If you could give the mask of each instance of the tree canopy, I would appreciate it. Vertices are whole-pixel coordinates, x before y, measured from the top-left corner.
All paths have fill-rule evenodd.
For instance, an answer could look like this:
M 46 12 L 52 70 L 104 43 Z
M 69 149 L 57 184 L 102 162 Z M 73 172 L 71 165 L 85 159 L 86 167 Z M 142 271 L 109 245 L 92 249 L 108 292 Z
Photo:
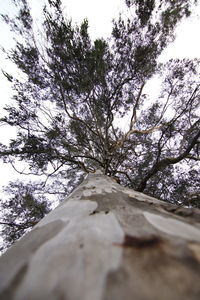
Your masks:
M 48 210 L 47 199 L 43 197 L 49 193 L 60 195 L 60 199 L 74 187 L 85 174 L 100 168 L 108 175 L 115 177 L 121 184 L 147 194 L 173 203 L 198 206 L 199 188 L 198 176 L 200 144 L 199 113 L 200 95 L 199 70 L 199 60 L 179 59 L 171 60 L 166 63 L 159 63 L 158 58 L 167 45 L 174 40 L 174 31 L 178 23 L 184 18 L 190 16 L 192 9 L 197 1 L 145 0 L 126 1 L 129 17 L 120 16 L 113 23 L 112 35 L 109 40 L 101 39 L 91 40 L 88 31 L 88 21 L 84 20 L 81 25 L 73 25 L 72 21 L 66 19 L 63 12 L 61 0 L 48 0 L 43 9 L 43 20 L 40 30 L 36 29 L 27 0 L 14 1 L 18 9 L 18 15 L 12 19 L 7 16 L 2 16 L 17 36 L 15 48 L 8 50 L 3 50 L 20 71 L 21 77 L 4 70 L 4 74 L 13 85 L 13 104 L 5 107 L 5 116 L 1 118 L 1 123 L 15 127 L 18 135 L 7 145 L 0 144 L 0 156 L 4 161 L 12 164 L 15 169 L 17 161 L 25 164 L 25 173 L 43 176 L 44 180 L 36 183 L 28 183 L 27 187 L 21 183 L 11 183 L 7 190 L 14 192 L 14 196 L 6 203 L 7 211 L 2 221 L 9 216 L 6 235 L 23 224 L 33 225 L 41 216 L 41 205 L 45 214 Z M 18 206 L 31 208 L 27 201 L 36 206 L 29 216 L 14 209 Z M 159 92 L 151 90 L 151 83 L 156 77 Z M 17 193 L 23 195 L 20 199 Z

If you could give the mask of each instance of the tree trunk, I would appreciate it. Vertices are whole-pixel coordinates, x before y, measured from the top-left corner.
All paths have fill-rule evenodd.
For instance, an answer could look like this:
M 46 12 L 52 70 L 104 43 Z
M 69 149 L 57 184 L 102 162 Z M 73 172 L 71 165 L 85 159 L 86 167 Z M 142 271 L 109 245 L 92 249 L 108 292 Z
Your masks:
M 2 256 L 0 262 L 0 283 L 1 299 L 30 300 L 124 300 L 183 300 L 200 299 L 200 225 L 198 224 L 200 217 L 199 211 L 195 209 L 186 209 L 175 206 L 121 186 L 112 179 L 97 172 L 87 177 L 60 206 L 50 213 L 37 224 L 31 232 L 27 234 Z

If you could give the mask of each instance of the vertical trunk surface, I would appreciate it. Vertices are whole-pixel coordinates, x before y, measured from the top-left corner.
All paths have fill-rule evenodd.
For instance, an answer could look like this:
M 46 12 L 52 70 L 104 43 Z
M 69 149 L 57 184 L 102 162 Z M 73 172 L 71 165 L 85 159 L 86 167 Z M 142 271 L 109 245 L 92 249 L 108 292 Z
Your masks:
M 174 206 L 121 186 L 110 178 L 97 172 L 88 177 L 62 204 L 38 223 L 31 232 L 26 235 L 5 253 L 0 260 L 0 299 L 7 300 L 11 299 L 20 300 L 107 300 L 184 300 L 200 299 L 200 228 L 199 223 L 200 215 L 198 210 L 181 208 Z

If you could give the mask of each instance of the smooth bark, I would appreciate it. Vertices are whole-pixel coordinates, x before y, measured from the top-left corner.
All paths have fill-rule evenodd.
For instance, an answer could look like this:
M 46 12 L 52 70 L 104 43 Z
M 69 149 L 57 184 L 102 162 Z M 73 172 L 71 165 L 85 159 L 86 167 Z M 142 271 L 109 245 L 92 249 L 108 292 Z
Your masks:
M 59 299 L 74 300 L 169 300 L 200 299 L 200 215 L 198 210 L 178 207 L 123 187 L 110 178 L 97 172 L 94 174 L 90 174 L 61 205 L 41 220 L 31 232 L 27 234 L 5 253 L 0 260 L 0 299 L 28 300 L 55 300 Z

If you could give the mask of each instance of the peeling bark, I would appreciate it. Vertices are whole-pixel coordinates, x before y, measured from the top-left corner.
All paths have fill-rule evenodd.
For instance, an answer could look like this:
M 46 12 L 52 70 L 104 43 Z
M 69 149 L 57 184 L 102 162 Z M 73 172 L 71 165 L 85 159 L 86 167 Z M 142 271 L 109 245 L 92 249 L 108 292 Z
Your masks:
M 200 293 L 200 215 L 197 209 L 184 209 L 123 187 L 108 177 L 97 172 L 88 176 L 60 206 L 50 213 L 37 224 L 31 232 L 27 234 L 4 254 L 0 260 L 0 299 L 13 300 L 54 300 L 58 299 L 75 300 L 144 300 L 172 300 L 200 299 Z

